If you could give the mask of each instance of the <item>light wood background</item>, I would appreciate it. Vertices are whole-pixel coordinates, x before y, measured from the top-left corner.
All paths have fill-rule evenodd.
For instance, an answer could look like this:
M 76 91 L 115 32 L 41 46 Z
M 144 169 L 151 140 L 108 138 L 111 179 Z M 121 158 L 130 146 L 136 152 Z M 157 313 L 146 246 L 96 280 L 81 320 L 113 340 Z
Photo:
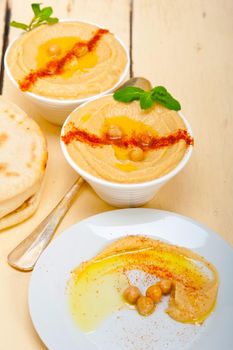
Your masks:
M 56 16 L 66 18 L 73 18 L 96 22 L 118 34 L 130 48 L 130 53 L 132 58 L 131 75 L 148 77 L 152 83 L 166 86 L 181 102 L 183 111 L 192 126 L 195 138 L 195 146 L 192 158 L 184 170 L 160 191 L 157 196 L 146 207 L 165 209 L 189 216 L 214 229 L 233 245 L 233 97 L 233 0 L 79 0 L 44 0 L 43 5 L 52 5 Z M 2 62 L 0 78 L 0 92 L 7 98 L 15 102 L 40 124 L 47 138 L 50 154 L 46 179 L 46 186 L 40 208 L 34 216 L 17 227 L 0 232 L 0 349 L 9 350 L 41 350 L 45 349 L 32 326 L 27 308 L 27 295 L 30 273 L 20 273 L 9 267 L 6 262 L 7 255 L 41 220 L 53 207 L 73 182 L 76 175 L 66 163 L 61 153 L 58 141 L 60 128 L 51 125 L 42 119 L 31 104 L 15 91 L 5 75 Z M 8 27 L 11 19 L 28 22 L 31 17 L 30 0 L 0 0 L 0 59 L 2 58 L 8 42 L 19 34 L 19 30 Z M 97 197 L 87 184 L 85 185 L 57 231 L 57 235 L 69 226 L 84 218 L 94 214 L 113 209 Z

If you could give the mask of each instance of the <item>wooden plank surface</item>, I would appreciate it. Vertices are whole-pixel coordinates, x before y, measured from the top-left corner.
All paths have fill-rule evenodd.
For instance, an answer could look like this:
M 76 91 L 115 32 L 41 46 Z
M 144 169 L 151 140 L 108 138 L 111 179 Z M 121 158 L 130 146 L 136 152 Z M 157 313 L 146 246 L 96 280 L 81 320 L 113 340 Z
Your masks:
M 4 33 L 5 23 L 6 5 L 6 0 L 0 0 L 0 62 L 1 62 L 2 58 L 2 53 L 4 42 Z M 1 75 L 2 68 L 2 64 L 0 63 L 0 73 Z
M 20 350 L 26 350 L 28 349 L 39 350 L 45 349 L 45 347 L 37 336 L 30 319 L 27 306 L 27 295 L 30 273 L 23 274 L 11 269 L 6 263 L 7 254 L 25 237 L 29 234 L 54 206 L 74 181 L 77 175 L 68 165 L 64 159 L 60 149 L 59 140 L 60 128 L 52 125 L 47 122 L 40 117 L 36 109 L 21 95 L 13 88 L 6 75 L 4 81 L 3 93 L 5 97 L 15 102 L 39 123 L 47 139 L 50 157 L 49 158 L 44 191 L 39 209 L 33 217 L 17 227 L 4 231 L 0 235 L 0 308 L 1 312 L 0 321 L 0 350 L 2 345 L 7 350 L 15 349 Z M 43 1 L 43 5 L 51 5 L 54 9 L 54 15 L 60 18 L 74 18 L 99 23 L 120 36 L 128 46 L 129 42 L 129 1 L 125 0 L 71 1 L 59 1 Z M 84 218 L 94 214 L 108 210 L 112 208 L 97 197 L 88 185 L 84 185 L 80 192 L 76 201 L 65 217 L 56 234 L 57 235 L 67 227 Z M 30 1 L 24 0 L 23 3 L 15 0 L 11 1 L 11 19 L 27 22 L 31 19 Z M 19 33 L 18 29 L 10 28 L 10 41 L 14 39 Z M 14 337 L 12 337 L 12 331 L 14 331 Z M 116 10 L 118 14 L 116 17 Z
M 165 85 L 182 103 L 182 108 L 193 129 L 196 142 L 193 155 L 186 169 L 161 190 L 155 199 L 148 203 L 147 207 L 170 210 L 190 216 L 211 227 L 232 243 L 231 227 L 233 223 L 232 209 L 233 205 L 233 167 L 232 156 L 233 104 L 231 96 L 233 84 L 233 2 L 229 0 L 134 0 L 100 0 L 96 1 L 86 0 L 47 0 L 42 3 L 53 6 L 55 15 L 61 18 L 67 17 L 96 22 L 116 33 L 130 46 L 130 35 L 132 39 L 133 74 L 148 77 L 153 83 Z M 30 273 L 20 273 L 10 268 L 6 263 L 7 253 L 33 229 L 58 201 L 77 176 L 66 163 L 61 153 L 58 140 L 60 129 L 43 120 L 32 104 L 25 100 L 11 85 L 5 76 L 3 90 L 3 95 L 20 106 L 39 123 L 47 138 L 50 155 L 46 177 L 45 189 L 39 210 L 33 217 L 17 227 L 0 232 L 0 349 L 9 350 L 42 350 L 46 348 L 39 339 L 30 321 L 27 304 L 27 295 Z M 58 230 L 57 235 L 67 227 L 83 218 L 112 208 L 97 197 L 90 187 L 85 185 Z M 31 17 L 30 1 L 11 0 L 11 19 L 28 22 Z M 6 1 L 0 0 L 0 41 L 4 30 L 5 7 Z M 11 27 L 9 37 L 11 41 L 20 32 Z
M 162 190 L 149 206 L 170 210 L 189 216 L 207 225 L 218 232 L 233 244 L 232 226 L 233 222 L 233 117 L 233 102 L 232 98 L 233 76 L 233 2 L 229 0 L 220 1 L 216 0 L 175 0 L 139 0 L 134 2 L 133 17 L 133 70 L 135 75 L 140 75 L 150 78 L 153 83 L 166 86 L 181 102 L 182 110 L 192 127 L 195 138 L 195 145 L 193 155 L 187 167 Z

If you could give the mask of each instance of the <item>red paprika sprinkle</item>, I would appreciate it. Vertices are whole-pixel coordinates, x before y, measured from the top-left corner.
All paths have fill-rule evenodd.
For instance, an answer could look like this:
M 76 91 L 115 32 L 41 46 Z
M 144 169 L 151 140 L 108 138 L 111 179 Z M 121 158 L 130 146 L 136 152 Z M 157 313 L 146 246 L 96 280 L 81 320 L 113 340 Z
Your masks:
M 73 141 L 77 141 L 89 144 L 93 147 L 108 145 L 114 145 L 123 148 L 135 147 L 139 147 L 144 150 L 154 150 L 165 147 L 173 145 L 177 143 L 181 140 L 184 140 L 187 146 L 194 144 L 194 141 L 187 131 L 188 130 L 179 129 L 175 132 L 169 135 L 156 137 L 152 136 L 149 145 L 143 145 L 141 141 L 143 134 L 134 134 L 131 136 L 124 136 L 120 139 L 112 139 L 108 138 L 107 134 L 103 134 L 102 136 L 98 136 L 76 127 L 72 125 L 71 129 L 64 135 L 62 137 L 63 142 L 67 145 Z
M 73 46 L 71 50 L 66 53 L 62 58 L 58 59 L 54 59 L 48 62 L 45 67 L 37 70 L 32 71 L 21 81 L 19 81 L 19 86 L 22 91 L 26 91 L 30 89 L 32 85 L 34 85 L 38 79 L 46 77 L 56 76 L 62 74 L 65 70 L 65 65 L 74 59 L 83 56 L 81 49 L 85 46 L 87 48 L 87 52 L 90 52 L 94 50 L 98 42 L 104 34 L 109 33 L 109 31 L 105 29 L 100 28 L 90 40 L 85 42 L 78 42 Z

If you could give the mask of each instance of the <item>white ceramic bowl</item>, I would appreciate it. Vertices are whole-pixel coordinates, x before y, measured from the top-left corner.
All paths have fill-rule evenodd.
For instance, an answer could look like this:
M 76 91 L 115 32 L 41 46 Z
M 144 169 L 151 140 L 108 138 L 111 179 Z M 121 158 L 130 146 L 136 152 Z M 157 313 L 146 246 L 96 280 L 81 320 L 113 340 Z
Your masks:
M 127 207 L 136 207 L 141 206 L 152 199 L 160 188 L 181 171 L 188 161 L 192 153 L 192 146 L 189 146 L 184 156 L 180 162 L 172 171 L 165 175 L 154 180 L 141 183 L 125 184 L 108 181 L 94 176 L 87 172 L 76 164 L 69 154 L 66 146 L 60 137 L 61 148 L 66 159 L 73 169 L 87 181 L 98 195 L 101 198 L 108 203 L 116 207 L 122 208 Z M 192 131 L 187 121 L 182 113 L 178 112 L 184 123 L 190 135 L 192 136 Z M 64 133 L 65 125 L 69 122 L 70 115 L 65 122 L 61 131 L 61 137 Z M 85 106 L 88 102 L 78 107 L 74 110 L 76 111 Z
M 4 64 L 7 75 L 14 86 L 38 107 L 40 112 L 43 116 L 46 119 L 50 122 L 57 125 L 62 125 L 65 120 L 70 113 L 78 106 L 85 102 L 90 101 L 97 98 L 109 93 L 113 92 L 125 79 L 128 73 L 129 69 L 130 60 L 128 50 L 125 45 L 122 41 L 118 36 L 114 34 L 115 37 L 119 42 L 125 51 L 127 58 L 127 63 L 123 72 L 118 82 L 111 88 L 96 95 L 87 98 L 79 99 L 64 99 L 64 100 L 53 98 L 46 97 L 30 92 L 22 92 L 19 87 L 10 70 L 8 65 L 7 60 L 8 55 L 11 48 L 14 43 L 18 38 L 15 39 L 8 47 L 5 54 L 4 60 Z M 64 19 L 59 22 L 79 22 L 94 25 L 100 28 L 100 26 L 94 23 L 74 20 L 75 19 Z

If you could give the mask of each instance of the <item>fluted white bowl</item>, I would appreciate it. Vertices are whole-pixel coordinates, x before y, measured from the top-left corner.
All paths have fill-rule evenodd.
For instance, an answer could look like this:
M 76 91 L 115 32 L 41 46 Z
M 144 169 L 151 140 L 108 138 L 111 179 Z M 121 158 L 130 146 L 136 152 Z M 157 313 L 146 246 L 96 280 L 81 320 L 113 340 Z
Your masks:
M 125 51 L 127 58 L 127 62 L 124 70 L 121 76 L 116 84 L 111 88 L 100 93 L 86 98 L 80 99 L 64 99 L 64 100 L 53 98 L 46 97 L 36 94 L 32 92 L 23 92 L 21 91 L 17 82 L 14 78 L 9 68 L 7 60 L 8 55 L 12 46 L 18 38 L 12 41 L 12 42 L 8 47 L 5 54 L 4 60 L 4 64 L 7 75 L 11 81 L 18 91 L 23 94 L 32 102 L 37 106 L 39 111 L 44 118 L 50 122 L 57 125 L 62 125 L 69 114 L 78 106 L 85 102 L 95 99 L 104 95 L 112 92 L 117 89 L 120 84 L 124 81 L 128 73 L 129 69 L 130 60 L 128 50 L 122 40 L 118 36 L 114 34 L 114 36 L 119 42 Z M 94 23 L 74 20 L 75 19 L 64 19 L 59 22 L 80 22 L 89 24 L 94 25 L 100 28 L 100 26 Z

